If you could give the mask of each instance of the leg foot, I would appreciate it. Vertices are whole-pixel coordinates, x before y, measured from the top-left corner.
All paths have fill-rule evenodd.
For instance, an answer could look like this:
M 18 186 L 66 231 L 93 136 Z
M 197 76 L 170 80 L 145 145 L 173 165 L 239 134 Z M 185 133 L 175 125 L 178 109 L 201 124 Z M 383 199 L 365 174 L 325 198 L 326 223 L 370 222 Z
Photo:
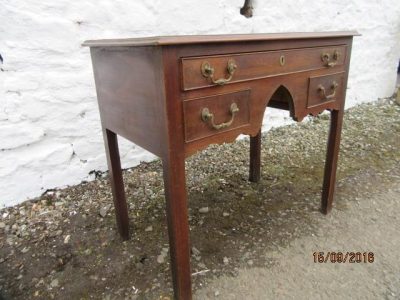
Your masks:
M 171 157 L 163 160 L 164 183 L 166 200 L 168 228 L 171 259 L 171 265 L 174 289 L 175 299 L 180 299 L 189 300 L 192 298 L 191 291 L 190 255 L 189 242 L 189 230 L 187 206 L 187 196 L 185 184 L 185 162 L 183 157 Z
M 321 210 L 325 215 L 331 211 L 335 189 L 336 177 L 336 173 L 339 150 L 343 115 L 343 110 L 332 110 L 331 113 L 331 121 L 328 142 L 326 159 L 325 166 L 323 186 L 321 206 Z
M 129 222 L 128 211 L 126 202 L 122 172 L 119 154 L 118 144 L 117 137 L 115 133 L 107 129 L 103 129 L 103 134 L 106 151 L 107 160 L 109 169 L 110 180 L 115 208 L 116 218 L 118 230 L 122 238 L 125 240 L 129 239 Z
M 261 166 L 261 129 L 256 136 L 252 137 L 250 137 L 250 161 L 249 180 L 252 182 L 257 182 L 260 180 Z

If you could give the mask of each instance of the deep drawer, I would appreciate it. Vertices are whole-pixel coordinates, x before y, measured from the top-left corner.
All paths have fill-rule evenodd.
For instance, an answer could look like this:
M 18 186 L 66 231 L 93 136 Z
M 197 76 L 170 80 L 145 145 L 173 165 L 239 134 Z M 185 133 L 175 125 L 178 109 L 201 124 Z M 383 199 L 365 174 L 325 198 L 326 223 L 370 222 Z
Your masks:
M 250 90 L 243 90 L 234 92 L 187 100 L 183 102 L 184 107 L 185 139 L 188 142 L 238 128 L 249 124 L 250 120 L 249 108 L 250 94 Z
M 337 46 L 308 48 L 286 50 L 246 53 L 228 55 L 206 56 L 198 57 L 182 58 L 182 86 L 183 90 L 188 90 L 243 81 L 297 72 L 342 66 L 345 62 L 346 46 L 341 45 Z

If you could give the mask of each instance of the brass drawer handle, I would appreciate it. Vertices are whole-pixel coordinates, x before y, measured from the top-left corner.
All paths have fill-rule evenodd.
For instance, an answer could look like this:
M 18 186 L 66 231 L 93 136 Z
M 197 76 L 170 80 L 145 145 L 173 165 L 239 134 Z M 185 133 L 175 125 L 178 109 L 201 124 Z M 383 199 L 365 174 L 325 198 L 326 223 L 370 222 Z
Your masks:
M 201 67 L 201 71 L 202 75 L 206 78 L 210 78 L 213 84 L 222 85 L 223 85 L 230 81 L 232 78 L 237 66 L 234 60 L 230 59 L 228 62 L 227 67 L 227 71 L 230 77 L 226 78 L 215 79 L 214 76 L 215 69 L 211 65 L 210 63 L 206 61 L 202 63 Z
M 202 121 L 207 123 L 208 121 L 212 127 L 213 128 L 217 130 L 223 129 L 228 127 L 232 124 L 234 120 L 235 114 L 239 112 L 239 109 L 236 103 L 232 103 L 230 107 L 230 109 L 231 119 L 227 122 L 219 124 L 215 124 L 214 121 L 214 114 L 210 112 L 208 108 L 203 108 L 201 115 Z
M 335 97 L 336 91 L 337 91 L 338 83 L 335 81 L 334 81 L 331 86 L 332 93 L 330 95 L 326 95 L 326 91 L 323 85 L 320 84 L 318 87 L 318 90 L 321 95 L 322 96 L 324 100 L 329 100 Z
M 329 53 L 322 53 L 321 58 L 322 61 L 324 62 L 325 66 L 330 67 L 334 67 L 338 62 L 340 56 L 340 52 L 337 50 L 335 50 L 332 56 L 332 60 L 331 62 L 331 57 Z

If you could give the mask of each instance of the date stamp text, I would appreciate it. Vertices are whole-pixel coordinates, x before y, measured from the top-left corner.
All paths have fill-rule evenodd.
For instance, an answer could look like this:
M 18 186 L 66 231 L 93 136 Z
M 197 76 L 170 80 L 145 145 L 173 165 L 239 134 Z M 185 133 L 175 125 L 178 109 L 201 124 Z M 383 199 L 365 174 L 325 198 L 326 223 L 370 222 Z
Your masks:
M 314 263 L 373 263 L 375 258 L 374 253 L 372 252 L 313 252 Z

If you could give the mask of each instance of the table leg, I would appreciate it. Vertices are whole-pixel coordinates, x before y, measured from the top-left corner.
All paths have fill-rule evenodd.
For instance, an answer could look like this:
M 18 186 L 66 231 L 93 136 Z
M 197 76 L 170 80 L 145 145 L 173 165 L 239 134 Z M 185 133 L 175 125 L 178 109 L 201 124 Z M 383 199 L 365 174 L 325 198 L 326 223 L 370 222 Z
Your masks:
M 250 161 L 249 180 L 252 182 L 258 182 L 260 179 L 261 157 L 261 128 L 260 130 L 256 136 L 252 137 L 250 137 Z
M 127 205 L 125 195 L 121 166 L 118 145 L 117 135 L 113 132 L 109 130 L 104 128 L 103 131 L 103 135 L 105 146 L 111 184 L 114 204 L 115 208 L 116 218 L 118 230 L 121 236 L 125 240 L 129 240 L 129 221 Z
M 343 110 L 331 110 L 331 119 L 326 158 L 325 165 L 325 171 L 323 185 L 322 198 L 321 209 L 324 214 L 329 213 L 332 208 L 333 199 L 335 190 L 337 165 L 339 150 L 341 133 L 343 117 Z
M 192 298 L 191 291 L 190 255 L 189 242 L 189 230 L 187 206 L 187 195 L 185 181 L 185 164 L 184 157 L 176 157 L 173 156 L 163 160 L 163 168 L 165 195 L 170 248 L 171 262 L 175 299 L 182 299 L 186 300 Z

